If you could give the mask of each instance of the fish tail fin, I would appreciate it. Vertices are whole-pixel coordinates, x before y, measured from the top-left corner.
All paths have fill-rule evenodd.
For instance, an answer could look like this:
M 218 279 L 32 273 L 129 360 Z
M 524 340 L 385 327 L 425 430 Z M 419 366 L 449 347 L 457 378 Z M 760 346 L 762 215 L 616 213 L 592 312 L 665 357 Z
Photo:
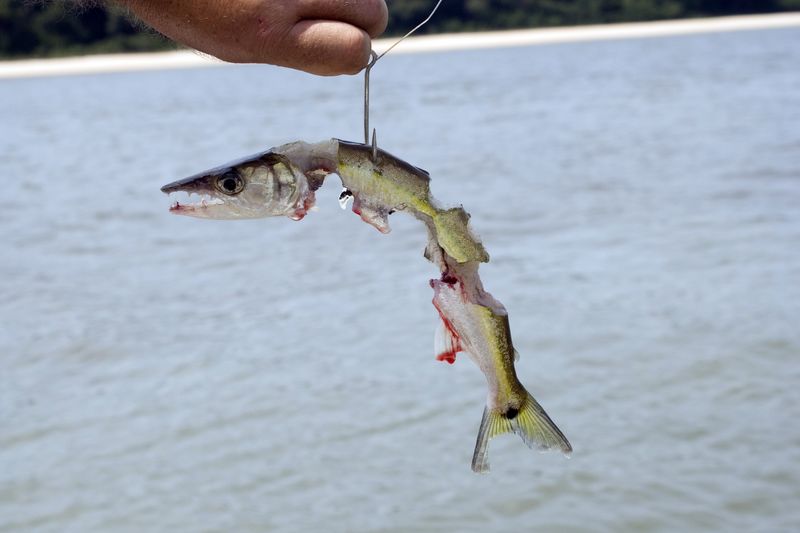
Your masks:
M 478 435 L 472 462 L 472 470 L 477 473 L 489 473 L 488 446 L 490 439 L 498 435 L 513 432 L 520 436 L 529 448 L 542 450 L 559 449 L 565 454 L 569 454 L 572 450 L 570 443 L 531 394 L 526 393 L 526 397 L 520 409 L 509 409 L 504 413 L 496 412 L 487 406 L 484 411 Z
M 488 455 L 488 448 L 489 440 L 495 436 L 513 431 L 510 420 L 501 414 L 491 410 L 486 406 L 482 417 L 472 461 L 472 470 L 477 473 L 488 473 L 490 469 Z

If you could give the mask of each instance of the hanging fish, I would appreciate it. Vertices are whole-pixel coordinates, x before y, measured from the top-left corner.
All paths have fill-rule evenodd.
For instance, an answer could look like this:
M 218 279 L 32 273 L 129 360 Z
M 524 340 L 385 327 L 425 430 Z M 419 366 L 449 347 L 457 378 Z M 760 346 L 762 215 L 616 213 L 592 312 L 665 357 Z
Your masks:
M 374 138 L 371 145 L 331 139 L 317 143 L 293 142 L 163 186 L 162 191 L 169 194 L 179 192 L 199 195 L 199 201 L 192 203 L 173 203 L 170 212 L 200 218 L 231 219 L 282 216 L 301 220 L 315 204 L 315 193 L 328 175 L 335 173 L 340 177 L 344 191 L 339 200 L 344 203 L 352 197 L 352 211 L 384 234 L 390 232 L 389 215 L 399 211 L 406 212 L 421 221 L 427 228 L 429 240 L 424 255 L 441 270 L 441 277 L 430 281 L 434 294 L 433 303 L 441 318 L 435 339 L 436 358 L 453 364 L 457 353 L 465 351 L 485 375 L 489 390 L 472 462 L 474 472 L 489 471 L 488 443 L 494 436 L 511 432 L 518 434 L 530 448 L 557 449 L 568 455 L 572 449 L 570 443 L 539 404 L 518 380 L 514 366 L 516 354 L 511 337 L 507 312 L 501 303 L 484 290 L 478 272 L 479 263 L 489 262 L 489 255 L 469 227 L 469 216 L 463 208 L 441 208 L 431 195 L 429 173 L 377 148 Z

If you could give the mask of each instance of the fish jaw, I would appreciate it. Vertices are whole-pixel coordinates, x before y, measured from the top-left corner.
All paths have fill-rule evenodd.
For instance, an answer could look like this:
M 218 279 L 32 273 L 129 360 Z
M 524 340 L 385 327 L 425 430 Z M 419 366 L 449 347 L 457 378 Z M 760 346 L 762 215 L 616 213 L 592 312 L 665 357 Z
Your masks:
M 245 219 L 286 216 L 295 220 L 302 219 L 315 203 L 314 194 L 303 171 L 297 167 L 285 156 L 271 150 L 208 170 L 163 186 L 161 190 L 166 194 L 183 193 L 189 196 L 189 202 L 175 201 L 170 208 L 171 213 L 199 218 L 216 219 Z M 192 195 L 199 195 L 200 201 L 192 201 Z
M 213 170 L 173 182 L 162 187 L 161 191 L 171 196 L 177 193 L 184 193 L 186 201 L 174 200 L 169 209 L 170 213 L 198 218 L 221 219 L 230 217 L 231 210 L 224 205 L 224 200 L 220 198 L 220 194 L 212 184 Z M 193 195 L 199 196 L 199 201 L 193 201 Z
M 226 218 L 227 210 L 216 208 L 217 203 L 211 204 L 206 200 L 204 199 L 197 203 L 182 204 L 177 200 L 169 209 L 170 213 L 198 218 L 218 219 L 222 219 Z M 221 214 L 217 212 L 221 210 Z

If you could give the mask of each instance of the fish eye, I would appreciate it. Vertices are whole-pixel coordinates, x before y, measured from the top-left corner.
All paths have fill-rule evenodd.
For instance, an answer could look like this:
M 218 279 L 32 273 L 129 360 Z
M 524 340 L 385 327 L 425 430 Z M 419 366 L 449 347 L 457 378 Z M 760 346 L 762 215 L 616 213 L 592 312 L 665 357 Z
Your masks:
M 231 171 L 217 178 L 215 184 L 217 189 L 224 194 L 233 195 L 237 194 L 243 190 L 244 186 L 244 180 L 235 172 Z

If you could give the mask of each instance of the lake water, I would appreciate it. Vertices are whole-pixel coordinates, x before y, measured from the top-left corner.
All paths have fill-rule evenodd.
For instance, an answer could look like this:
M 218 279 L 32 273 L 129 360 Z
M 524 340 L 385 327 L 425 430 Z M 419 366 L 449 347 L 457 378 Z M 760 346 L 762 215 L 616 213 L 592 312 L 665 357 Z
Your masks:
M 434 361 L 432 342 L 436 318 L 427 281 L 437 271 L 420 256 L 426 238 L 417 221 L 395 214 L 387 237 L 339 209 L 334 177 L 318 195 L 319 210 L 303 220 L 207 221 L 171 216 L 161 184 L 290 140 L 361 139 L 361 78 L 322 79 L 278 68 L 256 66 L 0 81 L 0 245 L 0 530 L 4 532 L 279 531 L 401 532 L 544 531 L 798 531 L 800 517 L 800 29 L 680 37 L 386 57 L 373 71 L 373 122 L 383 148 L 431 172 L 433 192 L 444 203 L 464 203 L 493 260 L 482 269 L 485 286 L 509 309 L 520 375 L 575 446 L 573 457 L 530 452 L 515 435 L 492 441 L 492 474 L 478 477 L 468 468 L 485 398 L 485 378 L 465 356 L 451 366 Z

